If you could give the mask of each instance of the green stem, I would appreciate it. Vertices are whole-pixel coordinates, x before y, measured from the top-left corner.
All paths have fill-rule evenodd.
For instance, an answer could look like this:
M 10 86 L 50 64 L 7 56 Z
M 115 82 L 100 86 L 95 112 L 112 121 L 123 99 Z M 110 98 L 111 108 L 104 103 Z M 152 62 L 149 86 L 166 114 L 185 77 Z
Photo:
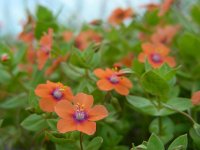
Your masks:
M 83 144 L 82 146 L 83 139 L 83 135 L 81 131 L 80 133 L 80 149 L 83 150 Z
M 196 123 L 194 119 L 188 114 L 184 112 L 180 111 L 173 107 L 166 104 L 163 104 L 164 107 L 170 109 L 179 113 L 185 116 L 186 117 L 194 124 Z

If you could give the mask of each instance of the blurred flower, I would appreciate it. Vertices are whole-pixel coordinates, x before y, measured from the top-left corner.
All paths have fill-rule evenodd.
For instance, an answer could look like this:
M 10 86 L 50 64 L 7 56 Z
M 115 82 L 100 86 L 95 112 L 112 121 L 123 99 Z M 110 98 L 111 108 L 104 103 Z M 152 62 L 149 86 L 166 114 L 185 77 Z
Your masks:
M 74 35 L 73 36 L 73 32 L 69 31 L 65 31 L 64 33 L 63 31 L 63 38 L 65 42 L 67 42 L 71 41 Z
M 46 62 L 50 56 L 50 52 L 52 47 L 53 37 L 53 31 L 54 30 L 50 29 L 48 30 L 48 34 L 46 34 L 43 36 L 41 38 L 39 44 L 40 42 L 40 47 L 38 51 L 37 50 L 37 55 L 38 69 L 41 70 L 44 66 Z
M 97 19 L 92 21 L 91 20 L 90 24 L 96 26 L 101 25 L 102 24 L 102 20 Z
M 195 105 L 199 105 L 200 103 L 200 91 L 197 91 L 192 94 L 192 99 L 191 97 L 192 101 L 192 104 Z
M 48 76 L 54 72 L 61 62 L 65 62 L 68 58 L 69 57 L 69 53 L 68 52 L 65 56 L 61 56 L 55 59 L 50 67 L 49 66 L 45 72 L 45 75 Z
M 170 44 L 172 40 L 176 34 L 180 29 L 180 26 L 178 25 L 168 25 L 162 28 L 160 27 L 157 28 L 155 33 L 151 36 L 151 40 L 154 44 L 155 43 Z
M 75 46 L 81 50 L 83 51 L 85 49 L 93 42 L 97 44 L 98 43 L 102 41 L 102 38 L 99 34 L 92 30 L 87 30 L 89 31 L 84 31 L 80 33 L 79 34 L 75 39 Z
M 121 71 L 112 70 L 108 68 L 105 70 L 99 68 L 94 70 L 94 73 L 100 80 L 97 81 L 97 85 L 100 90 L 105 91 L 109 91 L 114 89 L 116 92 L 122 95 L 128 95 L 130 87 L 131 88 L 132 88 L 132 84 L 130 80 L 122 75 L 124 75 L 125 74 Z
M 55 111 L 57 114 L 61 119 L 58 121 L 57 126 L 59 132 L 61 133 L 65 133 L 71 131 L 76 131 L 76 130 L 84 133 L 90 135 L 94 134 L 96 130 L 96 123 L 93 121 L 97 121 L 102 119 L 108 116 L 108 112 L 106 108 L 102 105 L 97 105 L 92 108 L 91 108 L 93 104 L 93 96 L 82 93 L 78 93 L 74 98 L 73 100 L 73 104 L 67 101 L 63 101 L 59 102 L 58 103 L 55 107 Z
M 1 56 L 1 61 L 4 62 L 8 60 L 9 58 L 8 54 L 7 53 L 3 53 Z
M 118 66 L 119 67 L 123 66 L 123 65 L 127 67 L 131 67 L 132 65 L 132 64 L 134 57 L 133 53 L 130 53 L 124 57 L 118 62 L 114 64 L 114 66 Z
M 113 25 L 116 25 L 120 24 L 126 19 L 133 17 L 134 14 L 131 8 L 124 9 L 120 8 L 118 8 L 114 10 L 108 20 L 109 23 Z
M 161 5 L 160 10 L 158 15 L 161 16 L 163 16 L 167 13 L 171 6 L 174 2 L 176 0 L 164 0 L 164 1 Z
M 48 112 L 53 112 L 54 110 L 54 106 L 55 106 L 57 102 L 62 101 L 71 101 L 73 98 L 73 94 L 70 88 L 71 87 L 65 86 L 61 83 L 60 82 L 56 83 L 48 81 L 47 82 L 46 84 L 40 84 L 36 87 L 35 92 L 35 94 L 41 98 L 39 102 L 40 107 L 43 111 Z
M 153 11 L 158 9 L 160 5 L 155 3 L 150 3 L 146 4 L 140 6 L 143 7 L 147 9 L 147 11 Z
M 18 35 L 18 39 L 26 43 L 31 44 L 33 42 L 34 38 L 34 34 L 35 22 L 32 16 L 30 15 L 28 15 L 28 19 L 26 23 L 24 24 L 23 22 L 22 26 L 23 24 L 23 29 L 21 33 Z
M 149 63 L 150 63 L 153 68 L 158 68 L 164 64 L 162 63 L 166 63 L 170 66 L 173 67 L 177 64 L 176 63 L 173 57 L 168 56 L 168 55 L 170 51 L 165 45 L 158 43 L 153 44 L 149 43 L 146 43 L 142 44 L 142 46 L 143 52 L 140 53 L 138 57 L 139 61 L 141 62 L 145 62 L 145 59 L 147 59 Z

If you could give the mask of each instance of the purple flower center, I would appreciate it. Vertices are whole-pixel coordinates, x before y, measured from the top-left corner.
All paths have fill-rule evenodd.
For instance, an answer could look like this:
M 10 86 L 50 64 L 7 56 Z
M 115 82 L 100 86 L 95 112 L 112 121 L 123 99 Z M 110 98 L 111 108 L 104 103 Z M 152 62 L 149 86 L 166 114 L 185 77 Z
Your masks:
M 55 89 L 52 93 L 53 97 L 57 100 L 60 100 L 61 99 L 63 95 L 62 91 L 59 90 L 61 89 Z
M 74 119 L 79 122 L 81 122 L 87 119 L 87 115 L 86 112 L 85 112 L 81 110 L 77 110 L 74 115 Z
M 155 53 L 151 55 L 151 58 L 153 62 L 158 63 L 162 62 L 162 59 L 160 54 L 156 53 Z
M 108 80 L 113 84 L 117 84 L 119 81 L 119 79 L 117 75 L 112 75 Z

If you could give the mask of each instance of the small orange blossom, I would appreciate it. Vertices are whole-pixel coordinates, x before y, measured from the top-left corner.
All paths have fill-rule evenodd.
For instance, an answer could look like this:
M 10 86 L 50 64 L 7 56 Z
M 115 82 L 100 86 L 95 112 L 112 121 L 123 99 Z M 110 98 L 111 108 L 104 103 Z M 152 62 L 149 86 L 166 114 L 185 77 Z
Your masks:
M 84 133 L 90 135 L 94 134 L 96 130 L 96 123 L 93 121 L 97 121 L 100 120 L 104 118 L 108 115 L 108 112 L 106 108 L 102 105 L 97 105 L 92 108 L 91 108 L 93 104 L 93 96 L 82 93 L 78 93 L 74 98 L 72 102 L 73 102 L 73 104 L 68 101 L 60 101 L 55 107 L 55 111 L 57 114 L 61 119 L 58 121 L 57 126 L 59 132 L 61 133 L 65 133 L 71 131 L 76 131 L 76 130 Z
M 70 101 L 73 99 L 73 94 L 70 88 L 66 86 L 65 86 L 61 83 L 56 83 L 48 81 L 47 82 L 46 84 L 40 84 L 36 87 L 35 92 L 35 94 L 41 98 L 39 102 L 40 107 L 43 111 L 48 112 L 52 112 L 54 111 L 54 107 L 58 101 L 63 101 L 61 100 Z
M 132 84 L 130 80 L 122 75 L 124 75 L 125 74 L 121 71 L 112 70 L 108 68 L 105 70 L 99 68 L 94 70 L 94 73 L 100 80 L 97 81 L 97 85 L 100 90 L 105 91 L 109 91 L 114 89 L 117 92 L 122 95 L 128 95 L 130 87 L 131 88 L 132 88 Z
M 142 46 L 143 52 L 140 53 L 138 57 L 139 61 L 141 62 L 145 62 L 145 59 L 147 59 L 149 63 L 150 63 L 153 68 L 158 68 L 164 64 L 162 63 L 166 63 L 170 66 L 173 67 L 177 64 L 176 63 L 173 57 L 168 56 L 168 55 L 170 51 L 165 45 L 158 43 L 153 44 L 151 43 L 146 43 L 142 44 Z

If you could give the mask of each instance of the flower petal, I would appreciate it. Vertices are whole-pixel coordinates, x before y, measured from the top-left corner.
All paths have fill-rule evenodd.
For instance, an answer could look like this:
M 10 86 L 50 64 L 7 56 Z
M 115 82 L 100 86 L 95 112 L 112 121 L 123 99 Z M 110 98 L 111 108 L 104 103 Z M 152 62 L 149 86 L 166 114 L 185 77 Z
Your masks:
M 97 68 L 99 69 L 95 69 L 93 73 L 99 78 L 104 78 L 105 76 L 105 71 L 103 69 Z
M 143 45 L 142 43 L 142 48 L 144 53 L 147 55 L 148 55 L 153 51 L 155 50 L 155 46 L 153 44 L 149 43 L 144 43 Z
M 112 84 L 106 79 L 102 79 L 98 81 L 97 80 L 97 85 L 99 89 L 105 91 L 109 91 L 113 89 L 113 84 Z
M 66 133 L 67 132 L 76 130 L 76 124 L 74 120 L 72 119 L 66 119 L 68 120 L 64 119 L 60 119 L 57 124 L 57 128 L 60 133 Z
M 138 57 L 139 62 L 145 62 L 145 60 L 146 54 L 143 52 L 141 52 Z
M 176 62 L 174 58 L 172 57 L 167 57 L 166 56 L 165 61 L 170 67 L 175 67 L 176 66 Z
M 86 109 L 90 108 L 93 104 L 93 100 L 94 102 L 93 97 L 92 95 L 88 95 L 84 93 L 78 93 L 74 98 L 73 102 L 74 102 L 75 105 L 78 103 L 85 106 L 83 107 Z
M 64 98 L 65 99 L 71 101 L 72 101 L 74 97 L 72 92 L 71 89 L 72 88 L 66 87 L 65 88 L 64 92 L 63 90 Z
M 122 95 L 128 95 L 129 93 L 129 92 L 128 88 L 119 84 L 118 83 L 115 87 L 116 92 L 117 92 Z
M 37 96 L 42 97 L 49 97 L 50 95 L 50 89 L 49 89 L 47 84 L 40 84 L 36 87 L 35 91 L 34 91 Z
M 72 118 L 72 116 L 74 112 L 74 108 L 72 104 L 68 101 L 67 100 L 63 100 L 59 102 L 58 102 L 55 107 L 55 111 L 58 116 L 64 119 Z
M 106 108 L 102 105 L 97 105 L 95 106 L 88 111 L 89 118 L 87 119 L 90 121 L 95 121 L 100 120 L 106 117 L 107 115 L 108 117 L 108 112 Z
M 130 80 L 129 79 L 125 77 L 121 77 L 120 80 L 120 84 L 121 84 L 126 87 L 128 88 L 132 88 L 132 84 Z
M 42 110 L 46 112 L 54 112 L 54 108 L 56 104 L 56 101 L 54 101 L 51 99 L 42 99 L 39 101 L 39 105 Z
M 93 135 L 95 133 L 96 129 L 96 123 L 95 122 L 91 122 L 86 120 L 87 121 L 85 121 L 81 123 L 77 124 L 77 130 L 89 135 Z

